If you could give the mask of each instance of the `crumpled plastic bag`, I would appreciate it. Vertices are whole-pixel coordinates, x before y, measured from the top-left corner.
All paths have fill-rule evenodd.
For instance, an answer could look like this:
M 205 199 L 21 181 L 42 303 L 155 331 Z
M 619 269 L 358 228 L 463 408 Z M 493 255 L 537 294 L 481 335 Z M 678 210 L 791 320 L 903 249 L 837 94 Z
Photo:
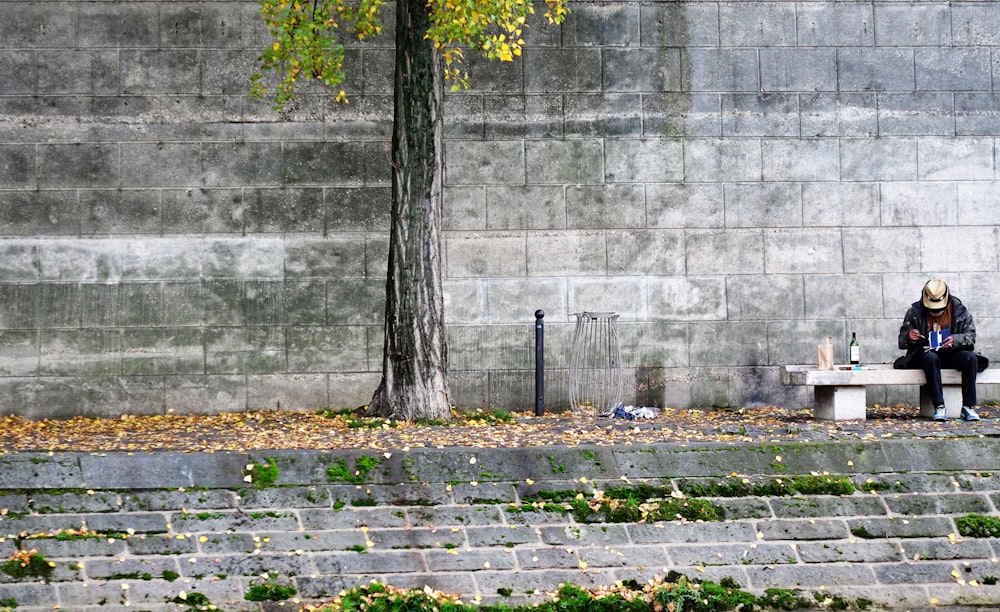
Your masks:
M 656 418 L 660 412 L 658 408 L 652 407 L 644 407 L 627 406 L 621 403 L 612 414 L 612 418 L 622 418 L 628 420 L 649 419 Z

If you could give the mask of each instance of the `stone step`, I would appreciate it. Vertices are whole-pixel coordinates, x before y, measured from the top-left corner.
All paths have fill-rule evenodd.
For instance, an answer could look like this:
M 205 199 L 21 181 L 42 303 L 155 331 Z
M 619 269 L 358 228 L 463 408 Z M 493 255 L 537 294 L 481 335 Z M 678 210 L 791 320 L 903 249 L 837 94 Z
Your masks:
M 778 587 L 865 601 L 886 609 L 994 606 L 1000 601 L 1000 540 L 960 535 L 959 521 L 970 514 L 996 516 L 1000 498 L 1000 475 L 988 470 L 1000 449 L 990 438 L 746 446 L 666 444 L 640 447 L 560 447 L 521 449 L 428 449 L 336 452 L 89 454 L 13 454 L 0 456 L 0 558 L 6 559 L 19 547 L 36 550 L 56 564 L 49 581 L 17 580 L 0 573 L 0 601 L 14 600 L 20 610 L 65 609 L 177 610 L 173 598 L 197 592 L 225 610 L 264 610 L 263 605 L 243 599 L 249 588 L 271 572 L 297 588 L 297 603 L 316 602 L 373 579 L 398 586 L 431 587 L 485 603 L 525 603 L 567 581 L 585 587 L 630 580 L 645 581 L 672 571 L 697 579 L 732 579 L 752 593 Z M 581 522 L 558 501 L 539 502 L 544 491 L 592 497 L 599 491 L 638 485 L 663 487 L 677 497 L 697 495 L 718 507 L 723 521 Z M 807 476 L 847 482 L 854 491 L 846 494 L 765 495 Z M 273 483 L 245 482 L 251 466 L 271 464 L 279 468 Z M 725 496 L 744 485 L 746 494 Z

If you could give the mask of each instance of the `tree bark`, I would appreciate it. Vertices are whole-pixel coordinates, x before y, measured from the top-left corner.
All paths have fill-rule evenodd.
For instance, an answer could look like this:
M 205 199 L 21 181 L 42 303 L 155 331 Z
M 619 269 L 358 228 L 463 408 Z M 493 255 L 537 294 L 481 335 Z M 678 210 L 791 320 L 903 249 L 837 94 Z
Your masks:
M 420 0 L 397 0 L 396 39 L 396 64 L 394 78 L 394 122 L 391 153 L 393 183 L 390 240 L 384 330 L 383 373 L 381 382 L 370 403 L 368 413 L 382 417 L 407 420 L 422 418 L 447 420 L 451 418 L 451 405 L 447 379 L 447 352 L 444 323 L 440 244 L 443 170 L 443 110 L 444 88 L 440 56 L 432 43 L 423 37 L 430 23 L 426 3 Z

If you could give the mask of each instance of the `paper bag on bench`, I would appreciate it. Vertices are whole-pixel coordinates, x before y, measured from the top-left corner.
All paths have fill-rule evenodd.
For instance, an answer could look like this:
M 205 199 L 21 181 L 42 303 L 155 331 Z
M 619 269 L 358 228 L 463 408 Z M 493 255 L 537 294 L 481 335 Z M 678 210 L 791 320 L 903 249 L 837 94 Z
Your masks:
M 833 346 L 828 337 L 825 343 L 818 344 L 818 370 L 833 370 L 834 365 Z

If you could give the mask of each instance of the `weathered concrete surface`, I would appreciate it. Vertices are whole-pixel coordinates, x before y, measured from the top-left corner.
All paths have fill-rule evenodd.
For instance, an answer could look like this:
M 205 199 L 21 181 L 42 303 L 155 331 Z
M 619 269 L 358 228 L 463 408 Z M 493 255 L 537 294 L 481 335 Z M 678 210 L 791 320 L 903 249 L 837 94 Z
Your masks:
M 533 402 L 533 312 L 546 311 L 548 405 L 564 407 L 574 311 L 620 312 L 627 404 L 682 406 L 809 405 L 810 391 L 775 385 L 781 364 L 815 362 L 817 341 L 833 336 L 839 361 L 852 331 L 861 339 L 863 361 L 890 362 L 897 353 L 895 337 L 904 309 L 931 275 L 943 275 L 976 314 L 983 351 L 999 356 L 1000 268 L 997 156 L 1000 4 L 993 2 L 617 0 L 571 3 L 572 14 L 560 28 L 533 16 L 519 62 L 492 65 L 470 57 L 473 89 L 448 95 L 443 260 L 452 390 L 458 405 L 516 407 Z M 0 413 L 35 417 L 290 408 L 355 407 L 366 402 L 377 385 L 381 357 L 390 175 L 386 154 L 391 112 L 392 24 L 369 47 L 347 42 L 347 107 L 307 87 L 296 110 L 282 115 L 244 95 L 256 58 L 268 42 L 254 0 L 218 2 L 0 0 Z M 912 402 L 916 391 L 870 388 L 868 403 Z
M 0 600 L 14 598 L 20 610 L 173 610 L 166 600 L 197 591 L 225 610 L 262 610 L 242 597 L 261 575 L 273 572 L 298 589 L 297 604 L 313 602 L 372 579 L 403 586 L 431 586 L 485 602 L 526 600 L 535 589 L 551 590 L 561 582 L 590 585 L 677 571 L 696 579 L 732 578 L 752 592 L 775 586 L 874 602 L 874 609 L 993 609 L 1000 604 L 1000 586 L 987 584 L 1000 574 L 1000 546 L 995 538 L 961 537 L 955 521 L 972 513 L 997 517 L 1000 500 L 1000 445 L 990 438 L 914 439 L 873 442 L 786 443 L 754 445 L 692 444 L 484 449 L 465 448 L 322 452 L 74 454 L 23 453 L 0 455 L 0 557 L 8 557 L 17 547 L 34 548 L 57 564 L 47 583 L 0 576 Z M 579 524 L 571 514 L 520 504 L 543 491 L 576 490 L 589 497 L 596 490 L 645 483 L 683 491 L 726 478 L 757 483 L 812 474 L 848 476 L 858 490 L 848 495 L 707 497 L 724 510 L 723 522 Z M 264 465 L 272 459 L 279 469 L 275 483 L 259 489 L 244 481 L 249 464 Z M 55 537 L 85 526 L 95 538 Z

